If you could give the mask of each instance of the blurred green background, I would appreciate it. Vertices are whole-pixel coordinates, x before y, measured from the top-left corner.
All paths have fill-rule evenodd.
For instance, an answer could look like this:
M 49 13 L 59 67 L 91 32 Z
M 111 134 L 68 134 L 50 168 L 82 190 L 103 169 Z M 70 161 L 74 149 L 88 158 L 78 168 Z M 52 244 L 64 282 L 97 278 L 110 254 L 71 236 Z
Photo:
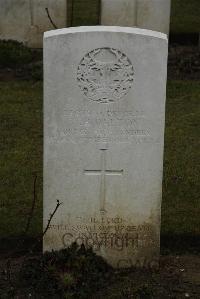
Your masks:
M 200 0 L 171 0 L 172 5 L 171 14 L 171 33 L 200 33 Z M 91 25 L 95 25 L 99 24 L 100 0 L 68 0 L 68 25 L 70 26 Z

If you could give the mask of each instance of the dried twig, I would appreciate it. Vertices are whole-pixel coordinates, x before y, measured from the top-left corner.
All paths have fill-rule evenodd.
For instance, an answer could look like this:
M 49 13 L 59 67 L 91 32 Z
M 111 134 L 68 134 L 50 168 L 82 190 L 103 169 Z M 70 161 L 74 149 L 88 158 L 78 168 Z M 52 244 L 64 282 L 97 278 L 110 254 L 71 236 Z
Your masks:
M 53 21 L 49 13 L 49 9 L 47 8 L 45 8 L 45 9 L 47 13 L 47 15 L 51 23 L 55 29 L 59 29 L 58 28 L 54 22 Z
M 57 204 L 54 210 L 50 215 L 50 218 L 48 220 L 47 225 L 43 232 L 37 239 L 35 243 L 31 246 L 30 251 L 31 252 L 34 248 L 35 246 L 36 248 L 37 244 L 41 242 L 44 236 L 47 232 L 50 226 L 52 220 L 60 205 L 64 204 L 58 200 L 57 199 Z
M 46 227 L 42 235 L 43 238 L 44 236 L 48 230 L 50 226 L 52 220 L 54 216 L 60 205 L 62 205 L 59 200 L 57 200 L 57 204 L 53 212 L 53 213 L 50 214 L 50 218 L 49 219 Z
M 47 225 L 44 231 L 36 240 L 32 245 L 29 250 L 29 252 L 21 256 L 25 257 L 29 255 L 38 244 L 39 243 L 41 242 L 44 236 L 48 230 L 50 226 L 52 220 L 60 205 L 62 205 L 59 200 L 57 200 L 57 204 L 54 210 L 50 215 L 50 217 L 48 221 Z M 15 249 L 8 253 L 5 257 L 7 259 L 11 258 L 13 255 L 13 254 L 17 253 L 19 248 L 22 247 L 22 246 L 24 242 L 24 237 L 21 242 L 19 242 Z
M 37 195 L 36 193 L 36 189 L 37 175 L 36 175 L 34 180 L 33 193 L 33 199 L 31 208 L 27 222 L 26 228 L 25 231 L 24 235 L 25 233 L 25 236 L 28 232 L 30 227 L 31 221 L 32 220 L 35 207 Z

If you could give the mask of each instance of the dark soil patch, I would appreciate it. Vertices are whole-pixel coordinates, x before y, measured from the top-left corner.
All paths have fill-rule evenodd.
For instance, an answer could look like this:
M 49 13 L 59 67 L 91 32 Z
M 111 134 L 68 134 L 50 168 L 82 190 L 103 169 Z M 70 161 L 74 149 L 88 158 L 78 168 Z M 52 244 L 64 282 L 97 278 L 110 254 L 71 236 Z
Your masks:
M 27 64 L 23 65 L 19 67 L 13 68 L 6 67 L 2 68 L 0 66 L 0 81 L 7 82 L 5 81 L 22 80 L 30 80 L 41 81 L 43 78 L 43 62 L 41 61 L 37 61 Z
M 56 252 L 47 252 L 43 255 L 35 255 L 31 254 L 21 257 L 3 259 L 0 263 L 1 270 L 0 289 L 0 298 L 53 298 L 90 298 L 91 292 L 92 290 L 96 291 L 105 285 L 113 270 L 101 257 L 96 255 L 91 249 L 86 250 L 84 246 L 79 247 L 75 244 L 72 244 L 69 248 Z
M 161 254 L 165 255 L 169 255 L 173 254 L 174 255 L 178 254 L 179 255 L 192 254 L 194 255 L 199 253 L 200 245 L 200 235 L 198 234 L 195 235 L 191 233 L 192 234 L 187 233 L 181 234 L 175 234 L 169 233 L 168 234 L 164 233 L 166 234 L 161 234 Z
M 169 43 L 172 44 L 176 44 L 184 46 L 198 46 L 199 40 L 199 33 L 175 33 L 171 32 L 169 36 Z
M 197 47 L 193 46 L 189 46 L 171 45 L 169 48 L 168 70 L 168 79 L 189 80 L 199 80 L 200 78 L 200 49 Z
M 91 253 L 84 253 L 71 257 L 71 265 L 69 259 L 63 258 L 53 262 L 53 257 L 46 257 L 46 261 L 49 258 L 48 264 L 42 264 L 42 259 L 39 255 L 22 257 L 0 260 L 0 266 L 1 270 L 0 277 L 0 298 L 11 298 L 18 299 L 33 298 L 37 299 L 44 298 L 64 298 L 111 299 L 121 299 L 125 298 L 144 299 L 163 299 L 172 298 L 176 299 L 183 298 L 200 298 L 200 257 L 192 255 L 176 256 L 161 256 L 159 270 L 139 269 L 114 270 L 107 266 L 102 259 Z M 57 269 L 55 272 L 55 264 L 57 264 Z
M 93 297 L 90 297 L 95 299 L 112 298 L 128 298 L 141 299 L 146 298 L 159 299 L 172 298 L 176 299 L 183 298 L 200 298 L 200 257 L 191 255 L 189 256 L 162 256 L 160 260 L 160 269 L 157 271 L 151 271 L 134 269 L 127 271 L 123 271 L 116 273 L 108 288 L 103 289 Z
M 32 79 L 35 80 L 42 80 L 43 76 L 42 50 L 40 48 L 39 50 L 35 49 L 31 49 L 25 46 L 21 43 L 13 40 L 0 40 L 0 81 L 6 81 L 19 79 L 28 80 Z

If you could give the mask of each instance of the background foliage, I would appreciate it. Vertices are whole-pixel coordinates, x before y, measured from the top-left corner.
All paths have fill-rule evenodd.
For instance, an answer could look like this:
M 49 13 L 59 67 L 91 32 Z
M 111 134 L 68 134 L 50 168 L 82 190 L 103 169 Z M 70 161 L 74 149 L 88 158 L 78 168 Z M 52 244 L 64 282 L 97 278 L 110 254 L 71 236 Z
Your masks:
M 171 0 L 172 5 L 171 12 L 171 33 L 200 33 L 200 0 Z M 68 0 L 68 26 L 94 25 L 99 24 L 100 4 L 100 0 Z

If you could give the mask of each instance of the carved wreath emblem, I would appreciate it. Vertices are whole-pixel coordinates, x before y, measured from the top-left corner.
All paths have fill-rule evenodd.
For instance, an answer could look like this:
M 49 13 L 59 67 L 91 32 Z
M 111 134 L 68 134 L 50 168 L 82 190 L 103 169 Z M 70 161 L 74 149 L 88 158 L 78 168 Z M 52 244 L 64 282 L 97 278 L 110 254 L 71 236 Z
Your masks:
M 134 77 L 134 71 L 133 66 L 131 62 L 125 54 L 118 50 L 111 48 L 99 48 L 93 50 L 84 56 L 80 63 L 78 67 L 77 76 L 78 84 L 84 95 L 88 99 L 96 102 L 103 103 L 108 103 L 115 102 L 123 98 L 127 94 L 129 90 L 132 86 Z

